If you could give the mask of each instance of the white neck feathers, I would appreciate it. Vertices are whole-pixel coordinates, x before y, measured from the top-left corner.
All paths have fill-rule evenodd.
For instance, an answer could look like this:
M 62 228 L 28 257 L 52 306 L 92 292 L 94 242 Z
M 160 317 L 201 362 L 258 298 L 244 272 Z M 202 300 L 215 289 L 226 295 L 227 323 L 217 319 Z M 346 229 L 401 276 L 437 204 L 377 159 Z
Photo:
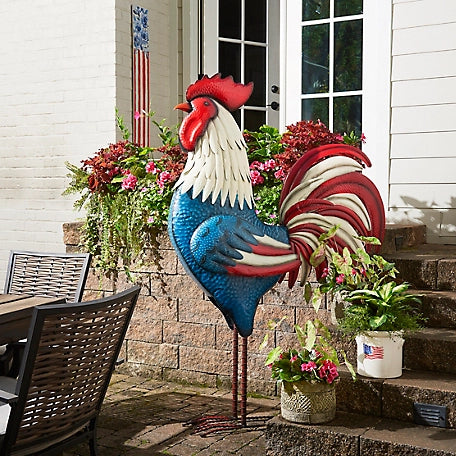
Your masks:
M 246 151 L 247 147 L 243 137 L 232 115 L 222 106 L 216 102 L 218 113 L 216 117 L 209 122 L 206 131 L 197 141 L 194 152 L 189 152 L 186 164 L 182 173 L 174 188 L 180 187 L 183 194 L 192 188 L 192 199 L 202 193 L 203 202 L 210 197 L 213 205 L 220 194 L 222 207 L 228 201 L 233 208 L 237 196 L 241 210 L 245 202 L 251 209 L 253 205 L 253 193 L 251 184 L 249 164 Z

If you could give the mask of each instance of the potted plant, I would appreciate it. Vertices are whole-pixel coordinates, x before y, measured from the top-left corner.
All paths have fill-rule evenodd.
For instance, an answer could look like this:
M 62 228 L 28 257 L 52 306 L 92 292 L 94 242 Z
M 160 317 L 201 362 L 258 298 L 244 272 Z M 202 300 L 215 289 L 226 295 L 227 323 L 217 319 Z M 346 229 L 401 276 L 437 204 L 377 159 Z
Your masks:
M 420 329 L 423 316 L 418 312 L 416 304 L 421 302 L 420 296 L 409 293 L 410 284 L 398 281 L 398 271 L 393 263 L 389 262 L 379 255 L 366 253 L 366 244 L 380 244 L 376 238 L 360 238 L 365 245 L 352 252 L 345 248 L 340 251 L 330 248 L 330 261 L 320 274 L 319 285 L 313 293 L 312 300 L 325 293 L 330 293 L 342 307 L 340 314 L 337 319 L 338 325 L 345 334 L 355 338 L 357 345 L 357 372 L 362 375 L 379 378 L 394 378 L 402 375 L 402 348 L 404 341 L 404 333 Z M 338 228 L 335 229 L 321 238 L 321 244 L 314 253 L 312 261 L 314 266 L 321 267 L 322 248 L 328 249 L 328 241 Z
M 317 319 L 313 321 L 308 320 L 303 328 L 298 325 L 294 326 L 298 347 L 284 348 L 277 346 L 269 352 L 265 363 L 271 370 L 271 377 L 281 383 L 281 414 L 284 419 L 295 422 L 313 424 L 330 421 L 335 417 L 336 405 L 335 384 L 339 376 L 338 368 L 340 364 L 337 352 L 330 342 L 330 331 Z M 283 320 L 269 326 L 274 330 Z M 353 369 L 345 359 L 354 378 L 355 376 Z

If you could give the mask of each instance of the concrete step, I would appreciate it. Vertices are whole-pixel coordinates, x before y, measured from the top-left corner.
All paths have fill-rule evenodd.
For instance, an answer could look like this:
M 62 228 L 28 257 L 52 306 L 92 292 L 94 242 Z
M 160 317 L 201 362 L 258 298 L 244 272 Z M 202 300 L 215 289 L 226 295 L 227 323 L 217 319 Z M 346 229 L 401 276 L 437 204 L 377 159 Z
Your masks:
M 404 344 L 403 351 L 403 358 L 404 367 L 414 370 L 424 370 L 442 373 L 456 374 L 456 329 L 434 328 L 427 328 L 408 335 Z
M 384 239 L 382 243 L 381 252 L 386 254 L 390 254 L 400 250 L 407 249 L 412 247 L 421 245 L 426 243 L 426 226 L 421 224 L 387 224 L 386 227 Z
M 367 415 L 411 422 L 415 421 L 414 410 L 414 403 L 420 403 L 446 407 L 446 421 L 441 423 L 444 427 L 456 429 L 456 375 L 446 374 L 436 374 L 432 372 L 404 370 L 401 377 L 394 379 L 375 379 L 359 376 L 354 383 L 347 370 L 340 368 L 340 380 L 337 384 L 337 408 L 342 411 L 359 413 Z
M 456 456 L 456 430 L 422 426 L 404 422 L 342 412 L 338 412 L 335 419 L 329 423 L 318 425 L 302 425 L 285 421 L 279 415 L 268 422 L 265 433 L 267 456 L 326 456 L 330 455 L 347 456 Z
M 421 295 L 421 300 L 420 311 L 426 319 L 425 325 L 426 327 L 439 328 L 456 329 L 456 291 L 423 290 L 417 290 L 409 290 L 414 294 Z
M 419 289 L 442 290 L 447 290 L 456 291 L 456 245 L 451 245 L 424 244 L 408 249 L 382 255 L 389 261 L 394 262 L 400 273 L 400 278 L 412 284 L 413 287 Z

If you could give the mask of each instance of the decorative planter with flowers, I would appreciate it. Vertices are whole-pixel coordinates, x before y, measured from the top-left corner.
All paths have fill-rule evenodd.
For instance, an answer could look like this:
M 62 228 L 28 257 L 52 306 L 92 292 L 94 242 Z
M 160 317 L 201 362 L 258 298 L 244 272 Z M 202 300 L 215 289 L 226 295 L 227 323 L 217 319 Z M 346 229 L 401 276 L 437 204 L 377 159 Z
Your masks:
M 331 421 L 335 416 L 336 408 L 335 383 L 339 376 L 338 368 L 340 364 L 337 353 L 331 344 L 329 330 L 318 320 L 313 321 L 309 320 L 303 328 L 295 324 L 295 330 L 299 347 L 283 349 L 279 346 L 270 351 L 265 362 L 270 369 L 272 378 L 281 382 L 281 413 L 283 418 L 287 420 L 300 423 L 315 424 Z
M 398 271 L 393 263 L 387 261 L 379 255 L 367 253 L 363 247 L 352 253 L 345 247 L 340 254 L 331 248 L 331 260 L 321 275 L 319 287 L 313 291 L 312 299 L 314 303 L 323 293 L 329 293 L 339 298 L 337 303 L 343 307 L 335 312 L 340 329 L 346 334 L 355 338 L 357 345 L 357 372 L 361 375 L 378 378 L 394 378 L 402 375 L 402 348 L 404 341 L 403 336 L 405 332 L 418 330 L 423 319 L 422 315 L 418 312 L 416 304 L 421 302 L 420 296 L 408 293 L 410 285 L 397 279 Z M 314 266 L 320 267 L 318 259 L 321 255 L 321 248 L 328 249 L 328 241 L 337 229 L 336 227 L 321 238 L 321 245 L 314 253 L 313 262 Z M 380 244 L 376 238 L 361 238 L 365 244 Z

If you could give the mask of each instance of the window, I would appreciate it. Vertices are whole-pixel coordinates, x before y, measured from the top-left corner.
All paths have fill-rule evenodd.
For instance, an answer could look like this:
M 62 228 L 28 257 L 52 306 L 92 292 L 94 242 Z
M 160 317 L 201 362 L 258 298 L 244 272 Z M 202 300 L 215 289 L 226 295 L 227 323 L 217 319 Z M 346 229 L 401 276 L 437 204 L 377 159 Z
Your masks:
M 278 83 L 279 61 L 278 40 L 278 26 L 271 27 L 271 21 L 278 21 L 279 2 L 275 0 L 221 0 L 215 1 L 211 0 L 204 3 L 204 66 L 204 72 L 211 75 L 219 71 L 223 77 L 232 75 L 235 81 L 245 83 L 254 81 L 254 89 L 252 95 L 244 107 L 233 113 L 239 125 L 244 129 L 255 130 L 263 124 L 278 124 L 278 113 L 271 108 L 271 104 L 279 96 L 269 90 L 271 86 Z
M 301 43 L 301 119 L 319 119 L 328 126 L 330 130 L 343 133 L 353 131 L 357 134 L 361 135 L 362 103 L 362 88 L 363 14 L 363 0 L 302 0 Z

